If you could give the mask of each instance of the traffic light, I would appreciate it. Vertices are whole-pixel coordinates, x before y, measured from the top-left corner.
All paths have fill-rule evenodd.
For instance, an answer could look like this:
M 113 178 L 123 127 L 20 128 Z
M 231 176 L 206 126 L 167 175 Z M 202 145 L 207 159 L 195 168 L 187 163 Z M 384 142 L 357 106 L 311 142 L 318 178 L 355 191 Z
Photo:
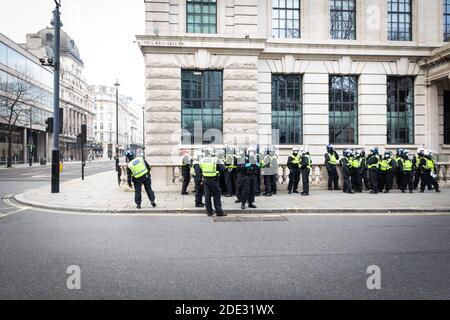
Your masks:
M 53 133 L 54 129 L 53 128 L 53 119 L 54 118 L 50 117 L 48 118 L 47 118 L 45 122 L 46 126 L 46 132 L 49 133 Z
M 82 124 L 81 127 L 81 144 L 86 144 L 87 142 L 87 128 L 86 124 Z

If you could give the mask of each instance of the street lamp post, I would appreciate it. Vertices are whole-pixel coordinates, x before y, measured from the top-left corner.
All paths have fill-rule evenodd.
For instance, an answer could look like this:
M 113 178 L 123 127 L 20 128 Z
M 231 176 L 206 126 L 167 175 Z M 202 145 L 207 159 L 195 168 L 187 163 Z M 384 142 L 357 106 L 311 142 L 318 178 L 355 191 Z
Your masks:
M 114 85 L 116 89 L 116 150 L 115 148 L 116 157 L 115 162 L 116 166 L 116 170 L 118 174 L 118 182 L 120 186 L 120 177 L 121 175 L 119 165 L 119 123 L 118 119 L 119 109 L 119 92 L 118 92 L 120 85 L 118 81 L 117 79 Z
M 54 12 L 53 24 L 55 29 L 54 68 L 54 127 L 52 151 L 52 167 L 51 190 L 52 193 L 59 193 L 60 189 L 60 167 L 59 169 L 60 155 L 59 143 L 60 111 L 59 105 L 60 95 L 60 32 L 61 28 L 60 13 L 61 0 L 54 0 L 56 5 Z
M 143 128 L 142 126 L 143 130 L 143 138 L 142 136 L 143 140 L 142 139 L 143 143 L 143 159 L 145 159 L 145 145 L 146 147 L 145 142 L 145 107 L 142 107 L 142 109 L 143 115 L 142 113 L 143 120 L 143 124 L 142 122 Z

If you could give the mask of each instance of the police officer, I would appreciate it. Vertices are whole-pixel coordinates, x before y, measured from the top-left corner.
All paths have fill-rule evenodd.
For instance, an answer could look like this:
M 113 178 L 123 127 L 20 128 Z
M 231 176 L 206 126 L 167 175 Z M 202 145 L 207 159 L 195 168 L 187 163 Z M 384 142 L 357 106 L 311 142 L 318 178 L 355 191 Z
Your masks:
M 395 160 L 396 164 L 395 168 L 393 168 L 393 175 L 394 175 L 397 182 L 397 186 L 400 191 L 401 189 L 401 182 L 403 178 L 403 174 L 400 170 L 398 166 L 400 161 L 402 160 L 402 156 L 404 152 L 404 148 L 397 148 L 396 153 L 396 155 L 392 158 Z
M 187 189 L 190 183 L 191 177 L 192 160 L 190 156 L 186 150 L 183 154 L 183 156 L 181 166 L 181 171 L 183 179 L 181 194 L 182 195 L 188 195 Z
M 379 190 L 378 181 L 378 177 L 380 162 L 380 158 L 379 151 L 378 147 L 374 147 L 369 151 L 371 152 L 368 157 L 367 160 L 367 165 L 369 173 L 369 180 L 370 184 L 371 194 L 378 194 Z
M 276 195 L 277 193 L 278 174 L 279 164 L 279 158 L 273 146 L 270 150 L 271 166 L 273 174 L 269 177 L 271 177 L 271 190 L 273 195 Z
M 399 180 L 398 182 L 402 193 L 406 193 L 406 189 L 408 188 L 410 193 L 413 193 L 414 186 L 413 183 L 413 165 L 411 160 L 409 157 L 409 152 L 405 150 L 403 150 L 403 151 L 400 155 L 400 159 L 398 159 L 397 164 L 398 162 L 398 167 L 397 169 L 399 173 L 400 182 Z
M 352 160 L 352 167 L 351 171 L 352 177 L 351 182 L 352 180 L 352 187 L 354 191 L 358 193 L 362 193 L 363 185 L 362 177 L 363 161 L 363 157 L 361 156 L 361 152 L 360 150 L 356 150 L 354 158 Z
M 340 159 L 340 163 L 342 167 L 342 171 L 344 180 L 343 191 L 344 193 L 353 194 L 351 181 L 352 165 L 353 160 L 352 155 L 353 157 L 352 150 L 348 148 L 343 151 L 343 158 Z
M 216 157 L 217 157 L 219 163 L 225 164 L 225 152 L 224 148 L 216 148 L 214 152 Z M 227 192 L 225 178 L 225 172 L 222 172 L 219 176 L 219 182 L 221 190 L 221 194 L 225 196 Z
M 246 163 L 246 159 L 247 155 L 246 147 L 241 145 L 236 156 L 236 167 L 237 165 L 236 172 L 236 195 L 237 199 L 234 203 L 240 203 L 241 201 L 242 196 L 243 184 L 242 178 L 244 173 L 244 167 Z
M 135 202 L 137 206 L 137 209 L 141 209 L 142 197 L 142 184 L 143 184 L 147 194 L 152 206 L 156 207 L 155 199 L 155 195 L 152 189 L 151 184 L 151 176 L 150 174 L 151 168 L 147 161 L 142 158 L 137 158 L 133 152 L 129 150 L 124 154 L 128 160 L 127 171 L 127 175 L 128 185 L 131 189 L 133 181 L 135 192 Z
M 421 158 L 420 167 L 422 173 L 421 182 L 421 188 L 419 192 L 424 193 L 426 185 L 432 185 L 436 192 L 440 193 L 439 186 L 437 179 L 437 172 L 436 163 L 434 159 L 433 160 L 433 155 L 432 151 L 428 150 L 425 153 L 425 157 Z
M 259 167 L 256 168 L 255 173 L 255 196 L 260 196 L 261 194 L 261 168 L 263 165 L 263 160 L 264 156 L 261 152 L 259 145 L 257 145 L 256 150 L 255 156 L 256 158 L 256 162 L 259 163 Z
M 200 208 L 202 208 L 206 205 L 203 203 L 204 189 L 204 183 L 203 178 L 202 171 L 200 167 L 200 163 L 204 155 L 200 152 L 196 152 L 194 156 L 193 166 L 191 170 L 192 174 L 194 178 L 195 188 L 195 207 Z
M 300 178 L 300 160 L 301 156 L 299 154 L 299 148 L 297 147 L 293 147 L 292 152 L 292 153 L 288 158 L 287 167 L 288 167 L 290 171 L 289 175 L 288 192 L 289 194 L 296 193 L 300 193 L 297 191 Z
M 392 152 L 388 151 L 386 151 L 383 158 L 380 162 L 379 173 L 379 178 L 378 182 L 380 190 L 380 191 L 384 190 L 384 193 L 389 193 L 393 186 L 393 182 L 394 172 L 396 168 L 396 162 L 392 157 Z
M 309 152 L 307 147 L 306 146 L 302 148 L 302 152 L 300 164 L 301 174 L 302 177 L 303 191 L 301 194 L 303 196 L 309 196 L 309 178 L 311 170 L 312 162 L 312 160 Z
M 249 208 L 257 208 L 254 204 L 255 198 L 255 194 L 256 186 L 255 188 L 256 180 L 256 171 L 260 168 L 260 164 L 257 159 L 256 152 L 254 148 L 250 147 L 247 152 L 248 152 L 248 156 L 246 158 L 246 162 L 243 166 L 242 171 L 243 169 L 243 174 L 241 179 L 243 187 L 242 192 L 241 198 L 242 202 L 241 205 L 241 209 L 245 209 L 246 202 Z
M 276 191 L 276 173 L 278 169 L 278 166 L 276 157 L 272 151 L 268 146 L 265 150 L 266 152 L 264 159 L 263 158 L 262 173 L 264 182 L 265 190 L 264 196 L 272 196 Z
M 328 190 L 332 191 L 332 190 L 339 190 L 339 177 L 336 166 L 338 164 L 339 156 L 332 145 L 328 145 L 327 148 L 327 152 L 324 157 L 325 157 L 325 165 L 327 170 L 328 176 Z M 333 189 L 333 185 L 334 185 L 334 189 Z
M 226 169 L 224 173 L 226 189 L 226 197 L 231 197 L 235 194 L 236 182 L 236 168 L 237 168 L 236 164 L 235 150 L 227 146 L 225 149 L 225 167 Z
M 419 147 L 412 161 L 413 163 L 414 185 L 414 190 L 417 190 L 420 183 L 421 178 L 422 174 L 420 165 L 422 160 L 425 156 L 424 152 L 425 152 L 424 148 L 420 147 Z
M 360 150 L 361 162 L 361 174 L 364 187 L 366 191 L 370 190 L 369 176 L 368 171 L 366 153 L 364 149 L 362 149 Z
M 204 181 L 205 203 L 207 213 L 208 217 L 213 215 L 213 210 L 211 200 L 212 196 L 214 200 L 214 206 L 217 216 L 227 216 L 223 211 L 221 201 L 221 191 L 220 187 L 219 176 L 220 172 L 226 171 L 224 165 L 220 163 L 217 157 L 215 157 L 213 149 L 206 149 L 204 156 L 200 161 L 200 167 Z

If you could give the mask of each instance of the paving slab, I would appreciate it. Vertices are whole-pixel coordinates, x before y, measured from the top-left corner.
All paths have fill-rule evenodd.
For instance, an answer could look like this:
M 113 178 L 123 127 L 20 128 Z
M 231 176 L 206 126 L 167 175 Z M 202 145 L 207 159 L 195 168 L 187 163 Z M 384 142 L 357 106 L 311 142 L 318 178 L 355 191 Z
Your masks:
M 110 171 L 86 177 L 84 181 L 79 179 L 61 183 L 60 194 L 52 194 L 49 186 L 41 187 L 15 196 L 15 200 L 20 203 L 39 208 L 78 212 L 109 213 L 195 213 L 204 214 L 206 210 L 194 207 L 194 196 L 192 192 L 187 196 L 172 192 L 158 192 L 158 186 L 153 186 L 156 196 L 157 208 L 152 208 L 144 192 L 142 210 L 137 210 L 134 201 L 134 191 L 125 187 L 117 185 L 115 171 Z M 396 190 L 388 194 L 381 193 L 377 195 L 372 195 L 367 192 L 352 195 L 346 194 L 341 191 L 313 190 L 308 197 L 302 197 L 298 194 L 289 195 L 285 190 L 271 197 L 257 196 L 255 203 L 258 208 L 241 210 L 239 204 L 234 204 L 235 198 L 221 197 L 224 210 L 229 213 L 355 213 L 416 212 L 450 212 L 450 190 L 447 185 L 443 185 L 441 194 L 430 190 L 422 194 L 418 192 L 404 194 Z M 192 183 L 190 189 L 194 188 Z

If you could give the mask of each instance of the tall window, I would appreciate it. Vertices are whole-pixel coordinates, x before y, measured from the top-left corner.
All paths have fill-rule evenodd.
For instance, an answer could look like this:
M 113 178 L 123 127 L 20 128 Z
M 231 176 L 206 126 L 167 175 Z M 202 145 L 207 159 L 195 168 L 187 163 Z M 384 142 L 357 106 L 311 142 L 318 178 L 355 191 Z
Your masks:
M 444 37 L 443 37 L 445 42 L 450 42 L 450 0 L 443 0 L 443 31 Z
M 273 140 L 273 144 L 298 144 L 302 143 L 302 79 L 300 75 L 290 75 L 272 74 L 272 118 Z
M 329 87 L 329 129 L 330 143 L 335 144 L 358 144 L 358 80 L 356 76 L 344 76 L 334 75 L 330 76 Z
M 187 33 L 210 33 L 212 34 L 217 33 L 217 7 L 216 0 L 187 0 Z
M 221 133 L 223 128 L 223 80 L 222 71 L 209 71 L 187 70 L 182 70 L 182 125 L 183 135 L 182 139 L 184 144 L 206 144 L 214 142 L 218 144 L 222 139 Z M 201 133 L 201 137 L 196 136 Z
M 342 39 L 347 40 L 356 39 L 356 5 L 355 0 L 330 0 L 330 31 L 332 39 Z
M 388 77 L 387 86 L 387 93 L 388 97 L 387 106 L 387 136 L 388 144 L 414 144 L 414 77 Z
M 450 144 L 450 91 L 444 91 L 444 144 Z
M 273 23 L 272 33 L 274 38 L 300 38 L 300 0 L 273 0 L 273 10 L 272 25 Z
M 395 41 L 412 41 L 412 11 L 411 0 L 388 0 L 388 40 Z

